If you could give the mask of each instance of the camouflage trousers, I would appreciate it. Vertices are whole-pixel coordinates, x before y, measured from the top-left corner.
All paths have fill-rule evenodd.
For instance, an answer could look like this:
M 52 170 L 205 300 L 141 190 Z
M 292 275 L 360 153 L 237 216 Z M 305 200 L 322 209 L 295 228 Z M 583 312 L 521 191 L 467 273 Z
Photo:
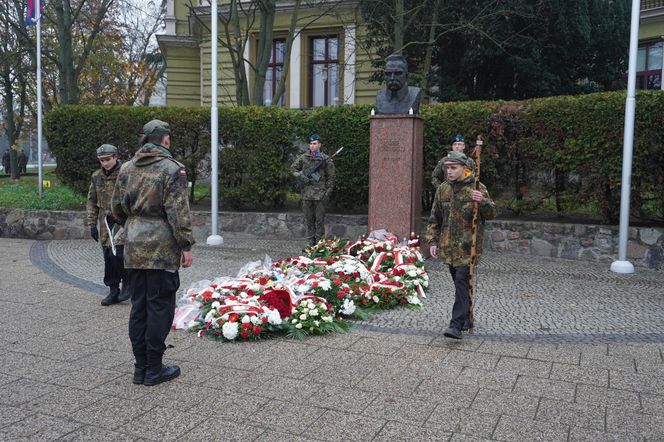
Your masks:
M 325 236 L 325 211 L 326 207 L 325 200 L 303 200 L 302 205 L 305 221 L 307 239 L 310 245 L 314 244 Z

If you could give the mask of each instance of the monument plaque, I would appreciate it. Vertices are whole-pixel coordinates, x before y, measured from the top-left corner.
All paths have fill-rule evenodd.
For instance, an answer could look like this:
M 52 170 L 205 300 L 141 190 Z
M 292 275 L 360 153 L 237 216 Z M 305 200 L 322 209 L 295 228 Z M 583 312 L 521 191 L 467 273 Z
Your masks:
M 370 151 L 369 198 L 369 230 L 385 229 L 396 234 L 401 239 L 408 236 L 410 232 L 420 232 L 423 155 L 423 119 L 417 115 L 376 115 L 370 117 Z

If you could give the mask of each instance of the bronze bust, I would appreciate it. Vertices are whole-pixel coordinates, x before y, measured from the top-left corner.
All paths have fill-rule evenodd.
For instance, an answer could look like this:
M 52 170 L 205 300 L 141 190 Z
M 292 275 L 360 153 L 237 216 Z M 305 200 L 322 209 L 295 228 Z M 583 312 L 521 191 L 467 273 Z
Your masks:
M 379 91 L 376 98 L 376 110 L 378 114 L 409 114 L 411 108 L 413 114 L 419 114 L 419 106 L 421 99 L 421 92 L 420 88 L 407 85 L 408 73 L 408 66 L 404 57 L 397 54 L 392 54 L 387 58 L 384 73 L 386 88 Z

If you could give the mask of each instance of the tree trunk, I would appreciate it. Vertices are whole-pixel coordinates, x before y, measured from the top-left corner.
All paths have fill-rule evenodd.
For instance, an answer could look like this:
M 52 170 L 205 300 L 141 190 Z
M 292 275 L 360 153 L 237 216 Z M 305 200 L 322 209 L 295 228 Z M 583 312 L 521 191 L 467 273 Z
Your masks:
M 405 31 L 404 26 L 404 0 L 395 0 L 395 13 L 394 22 L 393 39 L 394 37 L 393 46 L 393 53 L 402 54 L 404 43 L 404 35 Z
M 261 3 L 259 7 L 260 13 L 260 31 L 258 35 L 257 46 L 257 57 L 253 90 L 252 97 L 252 104 L 257 105 L 264 105 L 263 98 L 263 93 L 265 82 L 267 69 L 272 55 L 273 37 L 273 30 L 276 4 L 274 0 L 269 0 Z

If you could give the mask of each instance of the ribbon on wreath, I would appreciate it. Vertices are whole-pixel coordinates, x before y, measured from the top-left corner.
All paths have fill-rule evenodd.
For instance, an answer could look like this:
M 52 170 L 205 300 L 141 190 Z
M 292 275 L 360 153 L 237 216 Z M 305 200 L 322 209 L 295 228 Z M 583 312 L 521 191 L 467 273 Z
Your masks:
M 400 250 L 395 250 L 388 252 L 381 252 L 377 254 L 371 267 L 371 272 L 377 272 L 384 260 L 390 257 L 394 259 L 394 267 L 404 264 L 404 258 L 403 256 L 404 252 Z

